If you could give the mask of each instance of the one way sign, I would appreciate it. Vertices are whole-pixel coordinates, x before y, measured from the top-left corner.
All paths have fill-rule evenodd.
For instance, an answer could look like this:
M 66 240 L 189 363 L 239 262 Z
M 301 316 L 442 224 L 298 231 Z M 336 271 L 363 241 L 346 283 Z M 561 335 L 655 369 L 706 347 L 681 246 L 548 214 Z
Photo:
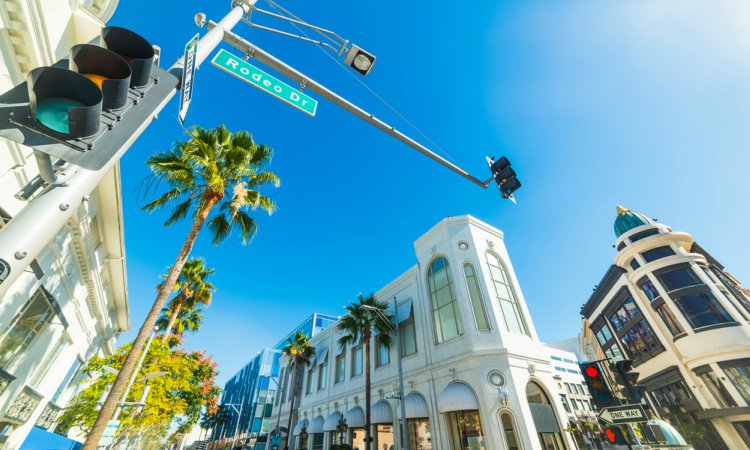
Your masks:
M 644 409 L 638 404 L 627 405 L 604 408 L 599 414 L 599 418 L 611 424 L 617 424 L 641 422 L 647 422 L 649 419 Z

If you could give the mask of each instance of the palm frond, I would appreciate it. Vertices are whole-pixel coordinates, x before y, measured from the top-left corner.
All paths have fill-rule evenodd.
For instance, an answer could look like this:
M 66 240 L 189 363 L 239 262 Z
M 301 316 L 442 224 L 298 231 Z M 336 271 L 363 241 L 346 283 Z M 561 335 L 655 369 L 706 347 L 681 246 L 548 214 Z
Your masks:
M 231 227 L 230 223 L 227 219 L 225 214 L 221 213 L 216 215 L 206 223 L 208 227 L 211 231 L 213 236 L 213 244 L 216 245 L 223 241 L 230 235 L 231 231 Z
M 256 221 L 243 211 L 237 211 L 231 218 L 231 223 L 239 226 L 241 233 L 241 241 L 242 245 L 246 245 L 253 239 L 257 232 L 258 227 Z
M 164 224 L 164 226 L 169 226 L 174 223 L 185 218 L 192 206 L 193 200 L 189 198 L 187 200 L 177 205 L 173 210 L 171 215 Z
M 179 198 L 184 192 L 181 187 L 176 187 L 163 194 L 151 202 L 148 203 L 141 208 L 141 210 L 150 213 L 155 211 L 163 207 L 170 202 Z

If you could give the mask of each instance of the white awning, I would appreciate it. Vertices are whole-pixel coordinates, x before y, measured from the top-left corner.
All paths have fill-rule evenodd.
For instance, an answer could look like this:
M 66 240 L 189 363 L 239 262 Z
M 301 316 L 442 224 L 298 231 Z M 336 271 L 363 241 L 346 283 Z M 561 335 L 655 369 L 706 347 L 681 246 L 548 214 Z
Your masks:
M 309 434 L 318 433 L 322 433 L 323 431 L 324 420 L 322 416 L 318 416 L 312 420 L 307 428 L 307 433 Z
M 371 409 L 371 424 L 393 424 L 393 416 L 392 411 L 390 405 L 386 402 L 381 400 L 374 404 Z
M 476 397 L 470 388 L 465 384 L 457 382 L 453 382 L 446 387 L 440 395 L 438 399 L 438 412 L 443 413 L 457 411 L 478 410 L 478 403 Z
M 343 416 L 340 412 L 334 412 L 329 415 L 325 420 L 323 427 L 323 431 L 335 431 L 339 423 Z
M 398 305 L 397 310 L 398 322 L 399 324 L 412 318 L 413 314 L 413 303 L 411 299 L 409 299 Z M 388 309 L 388 313 L 395 317 L 393 306 L 391 305 Z
M 406 396 L 404 402 L 406 419 L 425 418 L 429 418 L 427 402 L 419 393 L 411 393 Z
M 346 414 L 346 420 L 348 428 L 363 428 L 365 425 L 365 415 L 363 410 L 360 406 L 355 406 L 349 410 Z
M 296 436 L 300 435 L 302 429 L 307 427 L 309 422 L 305 419 L 302 420 L 297 422 L 297 423 L 293 429 L 293 435 Z
M 316 353 L 316 364 L 320 364 L 320 365 L 324 364 L 327 360 L 328 354 L 328 348 L 322 348 L 324 349 L 319 349 Z

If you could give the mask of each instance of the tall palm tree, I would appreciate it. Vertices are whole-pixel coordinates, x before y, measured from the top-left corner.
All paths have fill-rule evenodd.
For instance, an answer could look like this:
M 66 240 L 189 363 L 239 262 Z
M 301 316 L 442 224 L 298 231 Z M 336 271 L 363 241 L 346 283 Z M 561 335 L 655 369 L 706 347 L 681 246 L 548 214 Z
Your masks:
M 189 309 L 183 307 L 179 312 L 175 320 L 172 324 L 172 328 L 173 332 L 167 341 L 171 348 L 179 343 L 184 333 L 189 332 L 196 332 L 201 326 L 203 319 L 203 309 L 196 307 Z M 171 312 L 169 308 L 163 308 L 162 313 L 154 326 L 160 331 L 166 330 L 172 318 Z
M 185 263 L 174 287 L 178 292 L 177 296 L 172 299 L 169 304 L 170 318 L 163 335 L 162 339 L 165 343 L 169 338 L 174 329 L 175 323 L 183 307 L 189 311 L 194 309 L 198 304 L 202 304 L 206 306 L 210 304 L 215 286 L 208 281 L 208 277 L 216 271 L 205 266 L 205 260 L 202 258 L 191 258 Z
M 358 302 L 353 302 L 346 307 L 348 313 L 338 321 L 337 330 L 344 334 L 339 340 L 342 351 L 346 349 L 347 345 L 363 345 L 365 352 L 365 404 L 366 408 L 365 433 L 365 450 L 371 450 L 371 416 L 370 405 L 371 401 L 370 360 L 370 341 L 373 334 L 377 334 L 379 343 L 390 349 L 390 334 L 392 326 L 393 315 L 387 311 L 388 303 L 377 300 L 372 293 L 365 298 L 360 292 L 358 296 Z
M 261 194 L 259 189 L 270 184 L 278 186 L 279 180 L 275 174 L 263 169 L 271 160 L 272 152 L 271 147 L 256 143 L 248 132 L 231 133 L 224 125 L 211 130 L 195 127 L 188 131 L 189 137 L 186 141 L 177 142 L 172 149 L 152 156 L 146 161 L 153 173 L 146 179 L 146 190 L 162 181 L 168 184 L 169 190 L 144 206 L 144 210 L 152 212 L 177 202 L 165 224 L 167 226 L 182 220 L 192 211 L 192 225 L 177 257 L 160 289 L 152 307 L 142 325 L 83 446 L 83 450 L 95 450 L 130 377 L 149 334 L 168 298 L 204 224 L 208 225 L 215 245 L 227 238 L 235 227 L 239 230 L 242 243 L 247 244 L 257 232 L 257 223 L 245 211 L 258 208 L 270 214 L 276 209 L 272 199 Z
M 290 409 L 287 430 L 287 437 L 285 445 L 285 450 L 289 450 L 289 443 L 292 431 L 291 428 L 293 416 L 296 396 L 299 389 L 298 385 L 302 374 L 302 368 L 308 366 L 315 355 L 315 348 L 310 345 L 308 336 L 301 331 L 297 331 L 292 337 L 287 339 L 287 343 L 282 350 L 282 354 L 290 359 L 290 371 L 292 378 L 290 385 L 292 389 L 290 400 Z

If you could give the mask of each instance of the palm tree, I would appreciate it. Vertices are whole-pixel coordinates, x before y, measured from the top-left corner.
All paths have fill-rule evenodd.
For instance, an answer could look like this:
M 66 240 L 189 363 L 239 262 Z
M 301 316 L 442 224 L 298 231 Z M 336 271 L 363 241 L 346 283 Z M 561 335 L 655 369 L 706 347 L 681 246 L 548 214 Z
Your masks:
M 393 315 L 387 311 L 388 304 L 377 300 L 372 293 L 365 298 L 360 292 L 358 296 L 358 302 L 354 302 L 345 307 L 349 312 L 338 321 L 337 330 L 345 334 L 339 340 L 339 344 L 344 351 L 349 344 L 356 345 L 363 344 L 365 352 L 365 403 L 366 407 L 365 434 L 365 450 L 371 450 L 371 445 L 370 402 L 371 404 L 370 357 L 371 352 L 370 341 L 373 333 L 377 334 L 379 343 L 390 349 L 390 333 L 392 326 Z
M 289 450 L 289 443 L 291 435 L 291 427 L 294 410 L 294 406 L 296 395 L 299 389 L 298 385 L 302 374 L 302 368 L 308 366 L 315 355 L 315 348 L 310 345 L 308 336 L 301 331 L 297 331 L 292 337 L 287 339 L 287 343 L 283 349 L 282 354 L 290 359 L 290 372 L 292 375 L 291 385 L 292 389 L 290 400 L 290 410 L 287 429 L 287 437 L 285 445 L 285 450 Z
M 206 268 L 204 258 L 192 258 L 185 263 L 174 287 L 178 292 L 177 296 L 170 301 L 168 309 L 170 313 L 170 317 L 169 322 L 164 329 L 165 331 L 162 339 L 165 343 L 169 338 L 174 328 L 177 319 L 183 307 L 189 311 L 194 309 L 198 304 L 202 304 L 206 306 L 210 304 L 215 286 L 208 281 L 208 277 L 215 272 L 214 269 Z
M 203 309 L 195 307 L 191 309 L 183 307 L 180 311 L 172 325 L 173 332 L 167 341 L 170 347 L 178 345 L 181 340 L 183 334 L 187 332 L 196 332 L 201 326 L 203 319 Z M 162 310 L 162 316 L 160 316 L 155 325 L 158 331 L 162 331 L 166 329 L 171 319 L 171 312 L 169 307 Z
M 263 169 L 271 160 L 272 152 L 271 147 L 256 143 L 247 131 L 232 133 L 222 125 L 210 131 L 197 126 L 188 131 L 189 140 L 177 142 L 172 149 L 152 156 L 146 161 L 153 173 L 146 179 L 146 191 L 160 182 L 169 184 L 169 190 L 144 206 L 144 210 L 152 212 L 177 202 L 165 224 L 167 226 L 182 220 L 192 211 L 192 225 L 177 257 L 160 289 L 152 307 L 143 323 L 84 444 L 82 450 L 95 450 L 130 377 L 146 341 L 170 294 L 204 224 L 208 225 L 215 245 L 227 238 L 234 228 L 238 228 L 242 244 L 247 244 L 257 232 L 257 223 L 244 211 L 258 208 L 270 214 L 276 209 L 272 199 L 261 194 L 259 189 L 270 184 L 278 186 L 279 180 L 275 174 Z M 216 213 L 209 219 L 211 212 Z

